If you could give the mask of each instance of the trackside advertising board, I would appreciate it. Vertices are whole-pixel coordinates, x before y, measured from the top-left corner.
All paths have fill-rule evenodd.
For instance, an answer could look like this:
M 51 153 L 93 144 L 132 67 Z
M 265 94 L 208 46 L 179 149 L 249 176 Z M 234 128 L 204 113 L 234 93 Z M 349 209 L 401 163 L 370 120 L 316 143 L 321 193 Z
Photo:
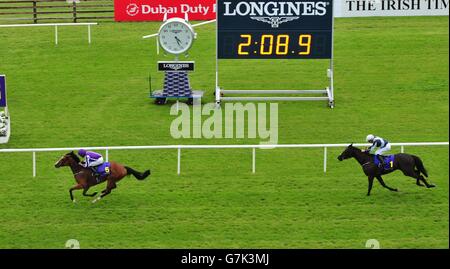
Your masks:
M 335 1 L 335 17 L 360 17 L 383 16 L 449 16 L 449 0 L 344 0 L 340 1 Z
M 168 13 L 168 18 L 175 17 L 183 17 L 187 11 L 190 20 L 211 20 L 216 18 L 216 0 L 115 0 L 115 21 L 162 21 L 165 13 Z M 449 0 L 338 0 L 334 2 L 334 17 L 360 17 L 383 16 L 449 16 Z M 263 2 L 270 3 L 287 1 L 259 0 L 259 3 Z M 241 1 L 230 0 L 226 2 L 235 3 Z M 317 2 L 321 0 L 311 0 L 308 2 Z
M 6 102 L 6 77 L 4 75 L 0 75 L 0 107 L 6 107 L 7 103 Z
M 188 13 L 189 20 L 210 20 L 215 19 L 216 13 L 216 0 L 114 0 L 115 20 L 118 21 L 162 21 L 165 13 L 168 13 L 168 18 L 179 17 L 184 18 L 184 14 Z

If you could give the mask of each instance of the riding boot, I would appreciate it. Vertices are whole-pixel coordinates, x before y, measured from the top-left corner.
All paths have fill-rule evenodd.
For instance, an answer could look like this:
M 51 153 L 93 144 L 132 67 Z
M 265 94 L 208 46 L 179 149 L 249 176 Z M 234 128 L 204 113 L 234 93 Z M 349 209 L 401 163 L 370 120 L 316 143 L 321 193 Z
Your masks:
M 89 167 L 94 175 L 98 174 L 97 173 L 97 167 Z
M 92 175 L 96 180 L 98 184 L 101 180 L 100 179 L 101 174 L 97 171 L 97 166 L 93 166 L 89 167 L 92 173 Z
M 103 181 L 108 175 L 106 174 L 100 174 L 95 178 L 97 179 L 97 183 L 99 183 Z
M 379 168 L 384 168 L 385 164 L 384 162 L 384 158 L 380 155 L 376 155 L 379 161 L 379 166 L 378 164 Z

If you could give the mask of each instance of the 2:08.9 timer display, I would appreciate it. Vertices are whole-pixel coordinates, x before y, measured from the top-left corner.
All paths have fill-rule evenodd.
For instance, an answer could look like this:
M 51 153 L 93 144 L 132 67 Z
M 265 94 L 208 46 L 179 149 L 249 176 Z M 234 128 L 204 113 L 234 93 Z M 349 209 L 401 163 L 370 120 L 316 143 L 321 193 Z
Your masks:
M 231 32 L 222 34 L 219 42 L 223 42 L 219 50 L 219 58 L 238 59 L 236 58 L 246 59 L 283 58 L 327 59 L 331 57 L 331 42 L 329 42 L 331 37 L 328 33 L 312 32 L 262 32 L 234 33 Z
M 280 34 L 276 35 L 270 34 L 264 34 L 260 36 L 256 36 L 256 41 L 251 34 L 241 34 L 240 36 L 244 41 L 238 45 L 238 55 L 250 55 L 252 52 L 252 48 L 254 48 L 253 54 L 266 55 L 288 55 L 289 53 L 293 54 L 304 55 L 311 55 L 311 46 L 312 36 L 309 34 L 301 34 L 293 41 L 297 43 L 292 46 L 290 36 L 286 34 Z M 295 45 L 298 45 L 298 48 L 295 48 Z M 257 46 L 255 48 L 251 45 Z
M 333 0 L 290 0 L 276 1 L 236 0 L 217 0 L 217 59 L 331 59 L 333 55 Z

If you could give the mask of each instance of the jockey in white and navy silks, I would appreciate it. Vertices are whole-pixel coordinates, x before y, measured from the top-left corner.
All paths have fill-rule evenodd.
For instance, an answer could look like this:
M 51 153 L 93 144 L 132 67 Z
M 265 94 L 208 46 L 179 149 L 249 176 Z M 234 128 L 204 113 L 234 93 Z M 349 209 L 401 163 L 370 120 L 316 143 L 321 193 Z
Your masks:
M 90 151 L 87 151 L 83 149 L 81 149 L 77 152 L 80 156 L 85 158 L 85 160 L 83 166 L 86 167 L 96 167 L 104 163 L 104 161 L 102 155 L 98 153 Z
M 368 148 L 368 152 L 370 153 L 373 149 L 378 148 L 375 152 L 376 157 L 377 157 L 380 162 L 380 167 L 384 167 L 384 161 L 382 157 L 379 155 L 381 155 L 385 152 L 391 150 L 391 146 L 389 142 L 389 141 L 380 137 L 370 134 L 366 137 L 366 141 L 373 144 Z

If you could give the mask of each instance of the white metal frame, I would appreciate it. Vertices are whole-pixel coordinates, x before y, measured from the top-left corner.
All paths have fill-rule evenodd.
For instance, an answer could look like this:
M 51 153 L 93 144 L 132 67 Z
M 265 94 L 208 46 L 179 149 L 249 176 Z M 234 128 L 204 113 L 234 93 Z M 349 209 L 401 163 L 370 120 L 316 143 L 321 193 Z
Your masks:
M 0 153 L 15 153 L 32 152 L 32 173 L 33 177 L 36 177 L 36 152 L 66 152 L 83 148 L 87 150 L 106 150 L 105 161 L 109 161 L 109 151 L 114 150 L 128 150 L 173 149 L 177 149 L 177 174 L 181 175 L 181 150 L 184 149 L 252 149 L 252 173 L 256 173 L 256 149 L 290 148 L 324 148 L 323 173 L 327 173 L 327 148 L 344 148 L 348 146 L 348 144 L 281 144 L 277 145 L 173 145 L 151 146 L 119 146 L 99 147 L 53 148 L 16 149 L 0 149 Z M 405 143 L 389 143 L 393 146 L 400 146 L 403 154 L 405 146 L 448 146 L 450 142 L 409 142 Z M 370 146 L 371 144 L 364 143 L 362 144 L 352 144 L 355 146 Z
M 191 25 L 191 27 L 195 28 L 196 27 L 204 25 L 215 22 L 216 21 L 215 19 L 213 20 L 207 21 Z M 158 35 L 158 33 L 153 33 L 155 34 L 145 35 L 147 36 L 142 36 L 143 39 L 149 39 L 147 38 L 157 37 Z
M 220 107 L 221 101 L 324 101 L 328 101 L 328 105 L 330 108 L 334 108 L 334 72 L 333 68 L 334 46 L 334 7 L 332 7 L 332 29 L 331 52 L 330 64 L 327 70 L 327 76 L 329 79 L 329 86 L 324 89 L 314 90 L 225 90 L 220 88 L 219 83 L 219 70 L 218 47 L 218 23 L 216 29 L 216 74 L 215 95 L 216 105 Z M 222 97 L 222 94 L 237 94 L 235 95 L 244 94 L 248 95 L 257 94 L 271 95 L 274 94 L 295 94 L 299 95 L 306 94 L 320 94 L 324 96 L 304 97 L 297 96 L 295 97 L 283 97 L 279 96 L 271 97 L 246 97 L 242 96 L 230 97 Z M 218 12 L 216 12 L 216 22 L 218 19 Z
M 87 26 L 88 32 L 88 43 L 91 44 L 91 26 L 94 25 L 98 25 L 98 23 L 46 23 L 44 24 L 16 24 L 4 25 L 0 25 L 0 28 L 5 28 L 26 27 L 55 27 L 55 44 L 58 45 L 58 26 Z

